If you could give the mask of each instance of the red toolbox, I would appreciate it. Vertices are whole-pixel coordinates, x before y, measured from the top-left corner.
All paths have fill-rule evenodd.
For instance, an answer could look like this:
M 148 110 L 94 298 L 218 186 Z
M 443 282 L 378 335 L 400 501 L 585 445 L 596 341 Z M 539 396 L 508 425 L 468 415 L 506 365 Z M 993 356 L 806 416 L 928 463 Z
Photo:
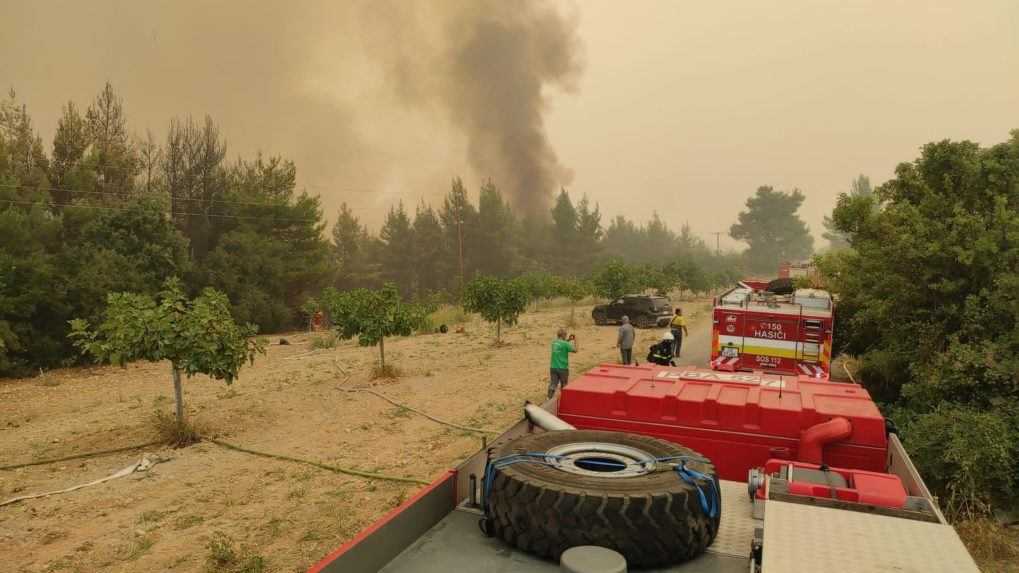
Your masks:
M 577 428 L 621 431 L 658 437 L 685 445 L 710 458 L 722 479 L 746 481 L 749 469 L 764 466 L 769 459 L 800 460 L 802 439 L 815 440 L 826 433 L 822 424 L 841 419 L 848 420 L 837 436 L 820 438 L 833 441 L 804 448 L 802 454 L 821 445 L 822 460 L 804 460 L 842 468 L 886 472 L 887 441 L 884 419 L 866 391 L 858 385 L 818 380 L 814 378 L 738 372 L 732 373 L 684 367 L 601 365 L 584 374 L 563 389 L 557 415 Z
M 778 477 L 786 482 L 786 490 L 789 494 L 893 508 L 904 508 L 909 497 L 900 478 L 894 474 L 837 468 L 800 462 L 779 460 L 769 460 L 763 469 L 764 474 Z M 766 499 L 764 480 L 754 496 L 758 499 Z

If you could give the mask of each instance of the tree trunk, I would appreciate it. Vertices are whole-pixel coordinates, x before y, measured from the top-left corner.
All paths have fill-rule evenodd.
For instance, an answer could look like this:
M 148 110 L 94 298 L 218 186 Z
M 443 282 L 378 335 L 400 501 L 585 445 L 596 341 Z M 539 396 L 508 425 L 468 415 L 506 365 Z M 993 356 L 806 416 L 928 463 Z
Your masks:
M 502 342 L 501 341 L 501 319 L 500 317 L 497 321 L 497 344 Z
M 180 372 L 176 365 L 172 365 L 172 370 L 176 412 L 176 418 L 178 425 L 182 426 L 184 423 L 184 419 L 183 396 Z
M 384 341 L 384 337 L 382 337 L 379 342 L 380 352 L 380 370 L 383 374 L 385 370 L 385 362 Z

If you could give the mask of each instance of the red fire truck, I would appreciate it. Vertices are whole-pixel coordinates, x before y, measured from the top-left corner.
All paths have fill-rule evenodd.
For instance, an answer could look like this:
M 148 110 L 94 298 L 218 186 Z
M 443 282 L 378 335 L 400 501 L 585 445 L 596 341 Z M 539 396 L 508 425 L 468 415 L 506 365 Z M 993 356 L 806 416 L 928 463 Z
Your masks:
M 803 375 L 827 380 L 830 370 L 833 327 L 834 305 L 831 295 L 826 291 L 818 289 L 787 289 L 783 291 L 770 290 L 766 281 L 745 280 L 714 300 L 711 363 L 712 369 L 726 371 L 761 371 L 769 373 Z
M 307 573 L 439 573 L 462 572 L 545 573 L 623 572 L 649 568 L 660 573 L 719 573 L 894 572 L 980 573 L 923 481 L 898 438 L 863 386 L 789 375 L 715 371 L 691 367 L 627 366 L 603 363 L 580 376 L 544 406 L 525 405 L 525 417 L 500 436 L 482 442 L 481 449 L 312 566 Z

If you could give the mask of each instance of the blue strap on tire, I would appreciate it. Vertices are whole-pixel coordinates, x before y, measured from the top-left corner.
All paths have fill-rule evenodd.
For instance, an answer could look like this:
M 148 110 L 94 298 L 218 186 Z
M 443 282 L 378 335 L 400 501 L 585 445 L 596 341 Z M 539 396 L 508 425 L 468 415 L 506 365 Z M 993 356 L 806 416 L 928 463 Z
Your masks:
M 660 463 L 679 462 L 674 468 L 679 478 L 694 487 L 697 492 L 701 509 L 706 516 L 713 519 L 718 516 L 720 503 L 719 494 L 712 477 L 687 467 L 686 462 L 691 461 L 710 463 L 707 459 L 690 456 L 680 455 L 657 458 L 653 461 Z M 483 510 L 487 513 L 488 500 L 491 487 L 494 481 L 496 470 L 518 463 L 533 463 L 550 466 L 547 459 L 562 457 L 540 452 L 529 452 L 520 454 L 513 454 L 489 461 L 486 465 L 483 482 Z M 710 489 L 710 497 L 705 491 L 700 481 L 706 481 Z M 591 460 L 587 463 L 599 464 L 603 463 Z M 618 466 L 617 462 L 606 465 Z
M 707 475 L 692 469 L 686 467 L 685 460 L 674 468 L 680 478 L 684 481 L 694 486 L 697 491 L 702 511 L 710 518 L 714 519 L 718 515 L 720 502 L 714 479 Z M 710 498 L 704 493 L 704 489 L 699 482 L 701 480 L 707 481 L 710 487 Z
M 558 456 L 540 452 L 529 452 L 531 453 L 514 454 L 491 460 L 486 465 L 483 483 L 483 505 L 482 509 L 487 512 L 488 498 L 492 483 L 494 482 L 495 470 L 517 463 L 535 463 L 543 465 L 552 465 L 545 461 L 549 458 L 557 458 Z

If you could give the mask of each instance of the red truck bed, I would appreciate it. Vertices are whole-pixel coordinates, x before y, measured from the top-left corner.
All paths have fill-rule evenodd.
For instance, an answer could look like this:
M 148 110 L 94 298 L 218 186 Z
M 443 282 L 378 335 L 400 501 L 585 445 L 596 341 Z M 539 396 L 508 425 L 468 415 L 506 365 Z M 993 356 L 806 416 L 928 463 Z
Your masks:
M 749 469 L 761 466 L 769 459 L 799 459 L 801 435 L 808 428 L 836 417 L 848 418 L 853 430 L 848 438 L 825 448 L 823 461 L 831 466 L 885 472 L 888 445 L 884 420 L 865 389 L 858 385 L 820 381 L 812 378 L 751 373 L 729 373 L 688 367 L 628 366 L 606 364 L 595 368 L 570 383 L 563 391 L 558 410 L 559 417 L 581 429 L 599 429 L 630 432 L 659 437 L 688 446 L 712 459 L 721 479 L 745 480 Z

